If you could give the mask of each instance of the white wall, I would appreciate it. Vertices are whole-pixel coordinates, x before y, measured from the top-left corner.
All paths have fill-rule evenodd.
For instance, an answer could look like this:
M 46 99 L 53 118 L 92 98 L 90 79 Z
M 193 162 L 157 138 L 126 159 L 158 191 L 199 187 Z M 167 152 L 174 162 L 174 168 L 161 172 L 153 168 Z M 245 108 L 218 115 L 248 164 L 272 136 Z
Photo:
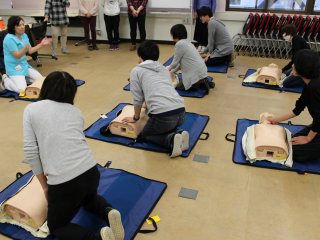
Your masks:
M 181 23 L 185 24 L 188 31 L 190 41 L 193 37 L 193 30 L 194 26 L 191 23 L 191 14 L 181 13 L 148 13 L 146 23 L 147 39 L 170 41 L 172 40 L 169 32 L 171 27 L 175 24 Z M 216 17 L 222 20 L 226 25 L 229 31 L 231 36 L 241 32 L 242 28 L 247 17 L 249 13 L 237 12 L 217 12 Z M 31 16 L 43 16 L 43 11 L 21 10 L 0 10 L 0 16 L 4 16 L 5 21 L 10 15 L 18 15 L 22 16 L 25 20 L 25 22 L 31 22 L 32 20 Z M 126 13 L 121 14 L 120 31 L 120 38 L 130 39 L 130 31 L 128 18 Z M 101 30 L 102 35 L 97 38 L 103 41 L 107 39 L 105 27 L 103 17 L 99 17 L 97 24 L 97 28 Z M 69 28 L 69 36 L 81 37 L 84 35 L 82 28 Z M 76 15 L 76 11 L 69 14 L 72 15 Z

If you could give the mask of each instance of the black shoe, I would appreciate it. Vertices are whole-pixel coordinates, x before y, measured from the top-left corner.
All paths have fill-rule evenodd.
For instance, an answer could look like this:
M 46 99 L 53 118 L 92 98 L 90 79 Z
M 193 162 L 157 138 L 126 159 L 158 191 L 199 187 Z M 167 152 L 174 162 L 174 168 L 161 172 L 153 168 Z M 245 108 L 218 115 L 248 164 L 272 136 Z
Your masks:
M 202 80 L 205 91 L 205 94 L 208 95 L 209 93 L 210 87 L 209 82 L 207 78 L 206 78 Z
M 215 83 L 212 81 L 210 83 L 209 81 L 209 86 L 212 90 L 215 86 Z
M 93 46 L 92 45 L 88 45 L 88 50 L 91 51 L 93 50 Z
M 95 44 L 93 47 L 93 50 L 99 50 L 99 49 Z

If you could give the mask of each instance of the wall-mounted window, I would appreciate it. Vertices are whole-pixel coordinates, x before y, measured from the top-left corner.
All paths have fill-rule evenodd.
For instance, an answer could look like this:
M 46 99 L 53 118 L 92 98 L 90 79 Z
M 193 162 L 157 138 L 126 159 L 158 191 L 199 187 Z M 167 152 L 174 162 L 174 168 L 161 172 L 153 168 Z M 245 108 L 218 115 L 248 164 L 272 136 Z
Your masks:
M 314 11 L 319 12 L 320 12 L 320 0 L 316 0 L 314 6 Z
M 239 11 L 247 11 L 276 12 L 295 12 L 303 14 L 312 14 L 320 11 L 320 0 L 227 0 L 227 4 L 226 9 L 228 11 L 232 10 Z

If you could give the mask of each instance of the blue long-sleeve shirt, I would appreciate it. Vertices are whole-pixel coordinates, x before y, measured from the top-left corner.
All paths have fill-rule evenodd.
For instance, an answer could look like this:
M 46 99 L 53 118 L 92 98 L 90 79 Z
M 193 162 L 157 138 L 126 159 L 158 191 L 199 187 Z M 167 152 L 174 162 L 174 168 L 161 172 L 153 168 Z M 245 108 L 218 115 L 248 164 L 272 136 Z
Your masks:
M 216 7 L 216 0 L 194 0 L 193 8 L 195 12 L 198 8 L 199 9 L 204 6 L 210 7 L 213 13 L 214 11 L 215 13 Z

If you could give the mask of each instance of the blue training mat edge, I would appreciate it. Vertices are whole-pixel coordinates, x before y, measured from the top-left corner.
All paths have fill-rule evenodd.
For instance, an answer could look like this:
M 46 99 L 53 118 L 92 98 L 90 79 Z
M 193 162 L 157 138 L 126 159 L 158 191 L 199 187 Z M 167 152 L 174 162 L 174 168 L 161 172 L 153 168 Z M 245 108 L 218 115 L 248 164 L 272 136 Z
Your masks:
M 148 211 L 147 217 L 148 217 L 158 203 L 159 201 L 162 197 L 168 186 L 167 183 L 161 181 L 148 178 L 144 177 L 134 173 L 121 169 L 115 168 L 111 168 L 113 169 L 122 171 L 142 178 L 148 180 L 160 183 L 164 185 L 164 187 L 157 199 L 151 207 L 149 213 Z M 147 218 L 142 221 L 137 229 L 137 230 L 133 235 L 131 239 L 132 240 L 135 238 L 135 237 L 139 232 L 144 223 Z M 16 179 L 8 185 L 1 191 L 0 190 L 0 194 L 16 182 L 20 177 L 18 178 L 16 174 Z M 11 238 L 11 236 L 3 233 L 0 233 L 0 234 L 5 236 L 9 238 Z M 103 168 L 106 168 L 106 164 L 105 166 L 103 166 L 97 163 L 97 165 Z M 31 170 L 23 174 L 22 175 L 21 177 L 31 172 Z
M 240 120 L 244 120 L 257 121 L 252 119 L 240 118 L 242 119 L 237 119 L 236 129 L 235 134 L 235 142 L 234 142 L 232 158 L 233 163 L 246 166 L 249 166 L 261 168 L 270 169 L 282 171 L 295 172 L 299 174 L 303 174 L 307 173 L 320 175 L 320 173 L 319 172 L 305 171 L 293 170 L 289 168 L 288 169 L 284 168 L 282 169 L 270 166 L 270 167 L 265 166 L 249 165 L 251 164 L 236 162 L 235 159 L 236 144 L 239 136 L 237 135 L 238 129 L 238 123 Z M 306 126 L 304 125 L 294 124 L 296 125 L 294 126 Z M 286 124 L 290 124 L 289 122 Z
M 198 137 L 197 136 L 197 140 L 194 145 L 194 146 L 191 147 L 188 154 L 186 155 L 180 155 L 180 157 L 182 157 L 187 158 L 190 154 L 191 152 L 197 144 L 200 139 L 201 136 L 204 132 L 205 134 L 204 130 L 206 127 L 211 118 L 207 115 L 204 115 L 198 114 L 199 115 L 207 117 L 208 120 L 207 120 L 202 129 Z M 155 152 L 159 152 L 161 151 L 157 151 L 140 147 L 132 147 L 128 145 L 123 144 L 116 142 L 112 142 L 112 144 L 116 144 L 133 148 L 140 149 L 147 151 Z M 108 113 L 113 111 L 115 109 L 121 104 L 133 105 L 130 103 L 120 103 L 117 105 L 111 110 Z M 95 123 L 99 121 L 99 118 L 88 127 L 84 130 L 84 132 L 90 129 Z M 105 142 L 107 141 L 103 141 L 103 140 L 88 136 L 84 136 L 87 138 L 92 139 L 99 141 Z M 197 114 L 196 113 L 193 113 L 189 112 L 189 113 L 193 114 Z M 160 152 L 163 153 L 165 152 Z M 108 143 L 110 143 L 109 141 Z

